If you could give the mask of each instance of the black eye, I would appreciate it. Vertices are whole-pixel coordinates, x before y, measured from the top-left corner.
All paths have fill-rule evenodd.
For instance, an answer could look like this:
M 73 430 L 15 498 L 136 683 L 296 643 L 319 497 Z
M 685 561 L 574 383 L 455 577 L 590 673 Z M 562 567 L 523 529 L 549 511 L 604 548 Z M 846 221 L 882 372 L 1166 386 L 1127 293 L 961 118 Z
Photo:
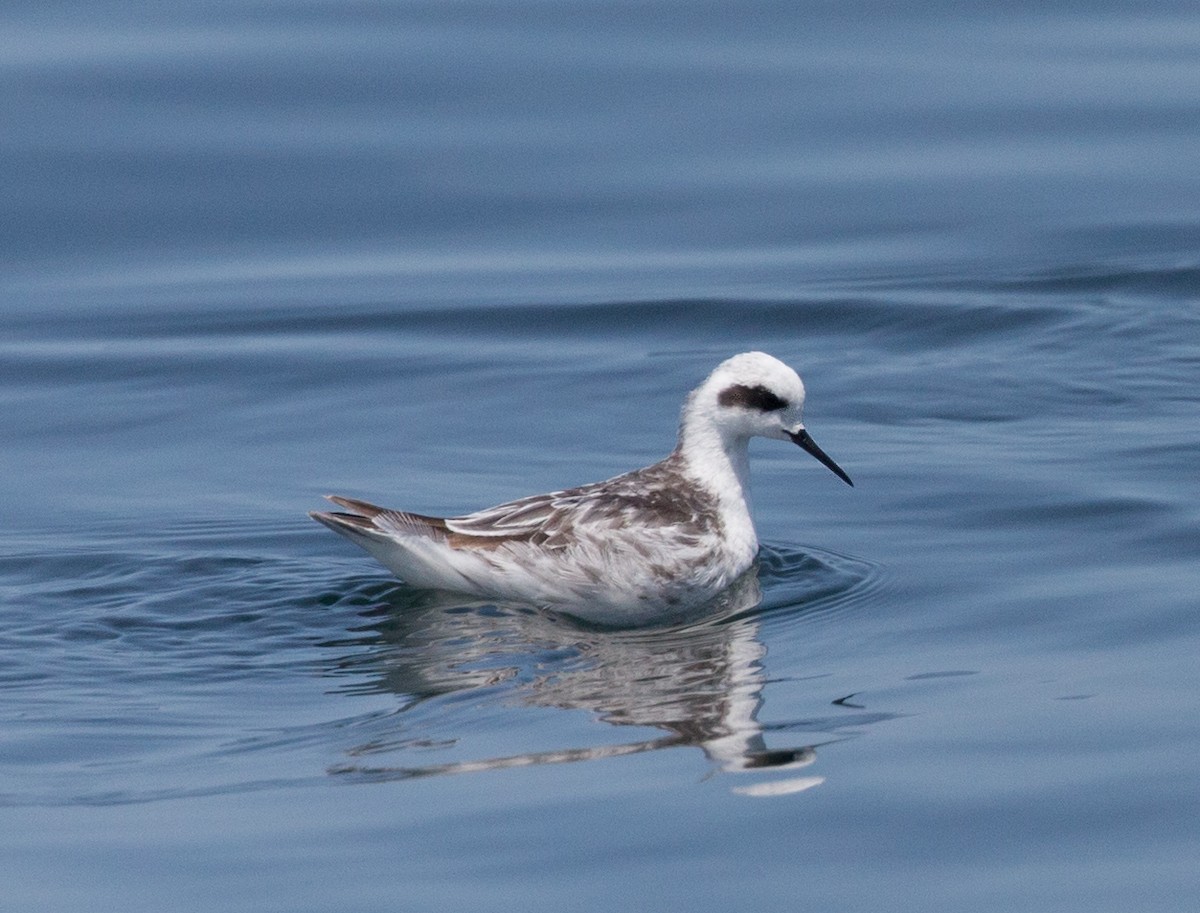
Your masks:
M 718 403 L 723 406 L 741 407 L 766 412 L 785 410 L 789 405 L 787 401 L 762 385 L 750 386 L 735 384 L 723 389 L 718 396 Z

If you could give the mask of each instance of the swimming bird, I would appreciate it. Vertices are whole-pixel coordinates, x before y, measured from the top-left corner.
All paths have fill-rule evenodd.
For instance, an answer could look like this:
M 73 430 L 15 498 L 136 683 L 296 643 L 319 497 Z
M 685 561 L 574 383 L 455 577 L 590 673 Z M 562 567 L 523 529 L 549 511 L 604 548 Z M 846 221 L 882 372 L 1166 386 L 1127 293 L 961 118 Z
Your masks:
M 444 518 L 385 508 L 354 498 L 327 496 L 342 512 L 310 511 L 310 516 L 359 545 L 410 585 L 530 604 L 604 625 L 637 625 L 678 618 L 714 599 L 752 567 L 759 547 L 749 503 L 748 442 L 754 436 L 790 441 L 799 446 L 852 486 L 851 478 L 814 442 L 801 420 L 806 390 L 796 371 L 763 352 L 747 352 L 724 360 L 684 401 L 676 449 L 661 462 L 592 484 L 528 497 L 461 516 Z

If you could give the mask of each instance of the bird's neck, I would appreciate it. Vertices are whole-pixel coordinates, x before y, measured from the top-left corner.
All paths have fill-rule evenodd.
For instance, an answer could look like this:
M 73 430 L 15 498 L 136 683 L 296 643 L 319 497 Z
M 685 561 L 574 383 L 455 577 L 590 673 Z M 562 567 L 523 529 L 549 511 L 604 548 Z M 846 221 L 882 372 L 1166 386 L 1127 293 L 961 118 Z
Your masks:
M 748 446 L 748 438 L 723 436 L 710 422 L 685 420 L 681 428 L 676 453 L 684 464 L 686 472 L 705 487 L 713 491 L 726 509 L 744 505 L 748 514 L 750 499 Z
M 671 458 L 680 460 L 683 472 L 701 488 L 715 496 L 721 531 L 722 550 L 742 567 L 749 565 L 759 548 L 751 510 L 748 457 L 748 437 L 725 435 L 705 415 L 685 410 L 677 448 Z

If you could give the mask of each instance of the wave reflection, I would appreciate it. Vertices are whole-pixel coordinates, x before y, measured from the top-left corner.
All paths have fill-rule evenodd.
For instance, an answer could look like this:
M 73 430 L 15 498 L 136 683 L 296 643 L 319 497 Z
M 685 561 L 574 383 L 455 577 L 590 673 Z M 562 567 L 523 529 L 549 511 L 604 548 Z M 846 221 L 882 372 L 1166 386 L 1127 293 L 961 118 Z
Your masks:
M 400 709 L 373 730 L 371 739 L 347 750 L 351 761 L 329 767 L 330 774 L 359 781 L 395 780 L 618 757 L 669 748 L 698 748 L 722 772 L 770 773 L 810 766 L 820 745 L 845 738 L 837 729 L 864 723 L 864 715 L 849 706 L 809 727 L 804 722 L 766 727 L 759 722 L 766 682 L 760 606 L 778 612 L 778 595 L 765 601 L 760 576 L 775 590 L 781 568 L 822 566 L 822 579 L 810 583 L 819 594 L 811 604 L 793 603 L 793 612 L 819 611 L 828 603 L 841 603 L 866 577 L 844 559 L 823 563 L 816 555 L 790 561 L 777 551 L 729 590 L 717 612 L 697 623 L 635 632 L 593 630 L 525 608 L 396 586 L 367 615 L 369 622 L 351 643 L 359 649 L 340 658 L 327 672 L 349 679 L 337 690 L 348 693 L 390 693 L 400 698 Z M 410 764 L 370 763 L 367 759 L 419 746 L 453 755 L 470 735 L 470 721 L 498 705 L 583 712 L 614 727 L 651 731 L 643 737 Z M 817 786 L 824 778 L 804 777 L 740 786 L 735 792 L 758 796 L 782 795 Z M 804 730 L 809 739 L 782 745 L 771 745 L 767 735 Z

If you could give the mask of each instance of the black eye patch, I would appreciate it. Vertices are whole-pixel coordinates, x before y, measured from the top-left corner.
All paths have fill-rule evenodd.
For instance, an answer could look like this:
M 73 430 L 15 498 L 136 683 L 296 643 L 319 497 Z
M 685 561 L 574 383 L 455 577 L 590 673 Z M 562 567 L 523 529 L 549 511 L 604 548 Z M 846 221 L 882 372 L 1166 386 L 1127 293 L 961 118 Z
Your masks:
M 770 412 L 786 409 L 789 405 L 787 401 L 762 385 L 751 387 L 740 384 L 734 384 L 721 391 L 718 396 L 718 403 L 722 406 L 754 409 L 764 412 Z

